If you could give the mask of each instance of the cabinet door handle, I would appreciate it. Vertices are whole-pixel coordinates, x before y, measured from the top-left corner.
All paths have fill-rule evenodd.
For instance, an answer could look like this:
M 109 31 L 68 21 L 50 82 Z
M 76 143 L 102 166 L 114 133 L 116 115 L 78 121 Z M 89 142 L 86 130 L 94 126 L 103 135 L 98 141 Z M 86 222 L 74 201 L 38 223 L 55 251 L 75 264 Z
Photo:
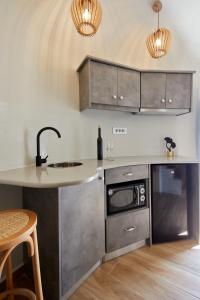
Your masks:
M 122 96 L 119 97 L 120 100 L 124 100 L 124 97 Z
M 124 231 L 127 232 L 132 232 L 136 230 L 136 226 L 132 226 L 130 227 L 124 228 Z
M 167 101 L 164 99 L 162 99 L 161 102 L 164 103 Z
M 125 173 L 122 175 L 129 177 L 133 176 L 133 173 L 131 172 L 127 172 L 129 173 Z
M 113 95 L 113 99 L 116 100 L 117 99 L 117 95 Z
M 171 99 L 169 99 L 168 102 L 171 103 L 174 101 Z

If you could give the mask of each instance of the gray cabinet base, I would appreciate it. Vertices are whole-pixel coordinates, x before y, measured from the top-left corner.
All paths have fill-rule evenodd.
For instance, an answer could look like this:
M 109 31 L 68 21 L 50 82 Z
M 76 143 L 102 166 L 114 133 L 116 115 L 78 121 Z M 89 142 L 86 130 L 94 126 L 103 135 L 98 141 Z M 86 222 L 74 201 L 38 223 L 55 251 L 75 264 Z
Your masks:
M 88 278 L 102 263 L 102 261 L 100 260 L 82 277 L 66 294 L 62 297 L 62 300 L 65 300 L 69 299 L 70 296 L 82 285 L 84 281 L 88 279 Z
M 23 194 L 24 198 L 24 208 L 32 210 L 36 212 L 38 216 L 38 234 L 41 270 L 44 294 L 45 299 L 52 300 L 59 300 L 66 299 L 66 295 L 71 294 L 100 263 L 105 253 L 105 237 L 104 214 L 104 200 L 103 196 L 104 188 L 103 179 L 103 174 L 100 173 L 100 178 L 88 183 L 66 187 L 61 187 L 53 189 L 44 189 L 24 188 Z
M 103 258 L 103 262 L 105 262 L 113 259 L 120 256 L 127 254 L 127 253 L 135 250 L 144 246 L 148 244 L 146 240 L 143 240 L 135 243 L 122 248 L 109 253 L 106 253 L 104 257 Z

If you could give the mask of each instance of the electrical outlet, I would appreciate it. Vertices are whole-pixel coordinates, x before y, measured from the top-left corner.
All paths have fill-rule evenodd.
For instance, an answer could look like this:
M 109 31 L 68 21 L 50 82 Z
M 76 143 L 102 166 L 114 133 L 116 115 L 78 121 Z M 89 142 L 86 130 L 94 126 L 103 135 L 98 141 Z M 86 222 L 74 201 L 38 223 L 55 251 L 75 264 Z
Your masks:
M 127 133 L 127 128 L 123 128 L 119 127 L 121 128 L 117 127 L 113 127 L 113 134 L 118 135 L 127 135 L 128 131 Z

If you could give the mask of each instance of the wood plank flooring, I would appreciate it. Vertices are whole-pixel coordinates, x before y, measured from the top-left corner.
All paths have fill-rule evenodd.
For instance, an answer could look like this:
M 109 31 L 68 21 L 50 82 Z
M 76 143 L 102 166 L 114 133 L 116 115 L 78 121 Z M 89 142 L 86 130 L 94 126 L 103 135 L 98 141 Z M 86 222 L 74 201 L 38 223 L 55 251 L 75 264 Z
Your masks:
M 91 275 L 87 281 L 76 291 L 74 295 L 70 297 L 70 300 L 146 300 L 191 300 L 200 299 L 200 246 L 198 247 L 194 241 L 190 240 L 164 244 L 155 245 L 150 248 L 145 247 L 104 264 Z

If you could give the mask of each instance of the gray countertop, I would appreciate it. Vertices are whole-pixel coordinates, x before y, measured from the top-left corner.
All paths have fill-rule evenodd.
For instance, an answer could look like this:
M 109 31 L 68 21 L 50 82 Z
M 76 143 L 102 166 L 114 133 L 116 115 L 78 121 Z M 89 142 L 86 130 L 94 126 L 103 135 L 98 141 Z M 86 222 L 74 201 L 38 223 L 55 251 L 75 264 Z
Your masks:
M 68 186 L 83 183 L 90 182 L 98 177 L 98 169 L 106 169 L 119 167 L 126 166 L 146 164 L 150 165 L 155 164 L 168 164 L 191 163 L 199 163 L 200 161 L 199 159 L 195 158 L 184 157 L 178 156 L 173 159 L 168 159 L 163 156 L 134 156 L 130 157 L 119 157 L 115 158 L 111 161 L 108 160 L 98 161 L 94 159 L 78 160 L 84 164 L 81 166 L 70 168 L 60 168 L 54 169 L 47 166 L 37 167 L 33 166 L 29 166 L 6 171 L 0 171 L 0 184 L 4 184 L 18 186 L 38 188 L 49 188 L 63 186 Z

